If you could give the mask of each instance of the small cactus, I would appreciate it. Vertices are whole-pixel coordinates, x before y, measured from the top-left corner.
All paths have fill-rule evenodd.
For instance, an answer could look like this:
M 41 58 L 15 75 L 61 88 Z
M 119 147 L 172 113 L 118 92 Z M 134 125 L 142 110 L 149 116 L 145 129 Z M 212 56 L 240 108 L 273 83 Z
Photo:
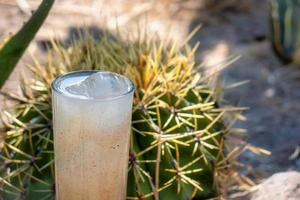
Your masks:
M 300 63 L 300 58 L 299 60 L 300 54 L 300 0 L 271 0 L 270 17 L 272 43 L 274 50 L 279 57 L 286 63 L 294 62 L 298 64 Z

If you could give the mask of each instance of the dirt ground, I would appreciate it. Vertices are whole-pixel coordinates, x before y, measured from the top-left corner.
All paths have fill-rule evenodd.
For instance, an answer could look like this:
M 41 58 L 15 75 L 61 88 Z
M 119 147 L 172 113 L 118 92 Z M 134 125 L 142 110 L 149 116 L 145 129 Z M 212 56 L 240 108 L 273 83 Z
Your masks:
M 249 138 L 250 143 L 268 150 L 272 152 L 272 155 L 268 157 L 258 157 L 250 153 L 245 153 L 242 157 L 242 161 L 251 163 L 256 169 L 263 171 L 266 177 L 275 172 L 290 170 L 300 170 L 300 159 L 299 155 L 300 135 L 300 66 L 284 66 L 277 58 L 272 51 L 270 43 L 270 39 L 268 19 L 268 5 L 267 1 L 248 1 L 247 5 L 238 9 L 228 7 L 217 13 L 205 13 L 204 16 L 200 16 L 192 23 L 191 27 L 202 22 L 203 28 L 196 38 L 202 42 L 202 51 L 199 52 L 199 57 L 204 59 L 208 57 L 214 61 L 232 55 L 239 55 L 242 57 L 223 73 L 225 83 L 229 84 L 240 81 L 249 80 L 249 83 L 232 90 L 227 91 L 226 98 L 231 103 L 251 108 L 245 114 L 248 120 L 237 124 L 237 126 L 242 127 L 248 130 Z
M 165 0 L 161 1 L 131 0 L 126 1 L 116 0 L 60 0 L 56 4 L 50 16 L 28 51 L 43 55 L 41 46 L 42 42 L 53 36 L 68 37 L 72 27 L 87 26 L 102 27 L 104 23 L 107 28 L 113 28 L 115 24 L 115 16 L 119 16 L 118 23 L 126 31 L 134 32 L 138 21 L 147 21 L 150 31 L 158 31 L 163 35 L 169 35 L 182 42 L 187 34 L 200 24 L 202 28 L 191 41 L 192 45 L 199 41 L 201 45 L 196 58 L 202 60 L 208 65 L 213 65 L 233 55 L 241 55 L 240 59 L 223 72 L 222 76 L 225 82 L 229 84 L 240 81 L 249 80 L 248 84 L 227 91 L 225 96 L 227 100 L 233 104 L 251 108 L 245 114 L 248 121 L 238 122 L 237 127 L 247 128 L 250 143 L 271 151 L 272 155 L 268 157 L 258 157 L 250 153 L 244 153 L 240 160 L 251 164 L 265 176 L 281 171 L 293 170 L 300 170 L 300 152 L 300 141 L 300 66 L 286 66 L 281 63 L 274 54 L 270 46 L 268 18 L 268 0 L 213 0 L 209 1 L 199 0 Z M 26 6 L 18 5 L 14 1 L 0 0 L 0 39 L 17 30 L 28 17 Z M 18 92 L 18 73 L 25 63 L 30 62 L 30 57 L 28 52 L 19 65 L 13 76 L 2 91 L 13 91 Z M 32 9 L 37 5 L 39 1 L 33 0 L 29 1 Z M 10 105 L 7 101 L 1 104 L 1 109 Z M 1 96 L 0 101 L 4 102 Z

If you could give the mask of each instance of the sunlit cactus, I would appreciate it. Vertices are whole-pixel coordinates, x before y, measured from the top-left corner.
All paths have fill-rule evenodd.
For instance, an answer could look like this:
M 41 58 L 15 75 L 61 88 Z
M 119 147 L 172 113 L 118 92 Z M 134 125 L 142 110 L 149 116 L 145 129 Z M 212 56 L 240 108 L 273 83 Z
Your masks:
M 57 76 L 69 71 L 85 69 L 113 71 L 125 75 L 134 81 L 136 89 L 134 99 L 131 141 L 128 176 L 128 199 L 201 199 L 225 197 L 228 189 L 240 190 L 252 185 L 251 181 L 238 173 L 237 168 L 241 165 L 235 160 L 241 151 L 248 147 L 239 129 L 231 129 L 236 119 L 244 119 L 241 114 L 243 109 L 224 105 L 219 100 L 219 92 L 222 88 L 217 84 L 211 84 L 211 80 L 216 80 L 217 72 L 211 69 L 207 71 L 200 63 L 196 63 L 194 56 L 198 45 L 191 49 L 186 43 L 180 46 L 173 42 L 146 37 L 131 41 L 124 42 L 118 33 L 113 37 L 105 31 L 100 39 L 96 40 L 87 33 L 81 34 L 80 40 L 74 41 L 68 48 L 58 42 L 53 42 L 46 64 L 41 64 L 33 57 L 33 64 L 28 66 L 33 74 L 32 78 L 23 78 L 22 87 L 23 97 L 7 94 L 10 98 L 14 98 L 20 102 L 16 109 L 15 113 L 4 112 L 5 126 L 3 130 L 5 137 L 1 153 L 0 184 L 0 190 L 6 199 L 50 199 L 55 197 L 54 182 L 53 139 L 50 83 Z

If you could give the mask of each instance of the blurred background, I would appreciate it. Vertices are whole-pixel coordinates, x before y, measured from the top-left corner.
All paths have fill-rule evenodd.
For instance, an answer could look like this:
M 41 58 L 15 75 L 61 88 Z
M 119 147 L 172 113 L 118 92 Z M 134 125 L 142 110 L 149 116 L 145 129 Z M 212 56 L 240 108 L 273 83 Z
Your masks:
M 202 61 L 209 67 L 225 61 L 232 56 L 240 56 L 239 60 L 222 72 L 223 81 L 229 85 L 237 82 L 250 81 L 236 88 L 229 87 L 225 94 L 225 99 L 235 105 L 251 108 L 245 112 L 247 120 L 237 123 L 236 128 L 247 128 L 250 143 L 272 152 L 271 156 L 258 157 L 250 153 L 244 153 L 241 158 L 243 162 L 251 164 L 260 177 L 268 177 L 273 173 L 292 170 L 300 170 L 300 67 L 297 63 L 297 45 L 300 41 L 299 26 L 300 18 L 299 1 L 291 1 L 287 4 L 281 5 L 277 1 L 259 0 L 106 0 L 59 0 L 55 4 L 47 20 L 2 91 L 19 92 L 18 81 L 20 74 L 26 63 L 32 62 L 30 54 L 36 54 L 42 60 L 46 54 L 46 46 L 50 38 L 54 37 L 67 41 L 76 36 L 75 28 L 87 27 L 96 34 L 100 33 L 102 28 L 114 30 L 117 23 L 121 31 L 133 33 L 139 28 L 139 24 L 146 24 L 149 31 L 156 32 L 162 37 L 170 37 L 179 42 L 183 42 L 191 31 L 200 25 L 202 27 L 189 42 L 193 45 L 200 40 L 200 46 L 197 56 L 197 60 Z M 0 0 L 0 41 L 5 39 L 11 32 L 16 32 L 30 16 L 32 11 L 39 5 L 40 0 Z M 0 109 L 9 109 L 14 102 L 6 100 L 1 95 L 0 100 Z

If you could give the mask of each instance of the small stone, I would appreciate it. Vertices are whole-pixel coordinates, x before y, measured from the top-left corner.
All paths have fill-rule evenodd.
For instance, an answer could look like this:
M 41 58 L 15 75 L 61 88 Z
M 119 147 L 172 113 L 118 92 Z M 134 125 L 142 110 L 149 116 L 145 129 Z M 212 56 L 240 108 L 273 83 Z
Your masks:
M 274 88 L 270 88 L 265 91 L 265 96 L 269 98 L 273 98 L 275 94 L 275 89 Z
M 295 171 L 292 171 L 288 172 L 276 173 L 264 181 L 258 186 L 258 190 L 252 194 L 251 200 L 300 200 L 300 173 Z

